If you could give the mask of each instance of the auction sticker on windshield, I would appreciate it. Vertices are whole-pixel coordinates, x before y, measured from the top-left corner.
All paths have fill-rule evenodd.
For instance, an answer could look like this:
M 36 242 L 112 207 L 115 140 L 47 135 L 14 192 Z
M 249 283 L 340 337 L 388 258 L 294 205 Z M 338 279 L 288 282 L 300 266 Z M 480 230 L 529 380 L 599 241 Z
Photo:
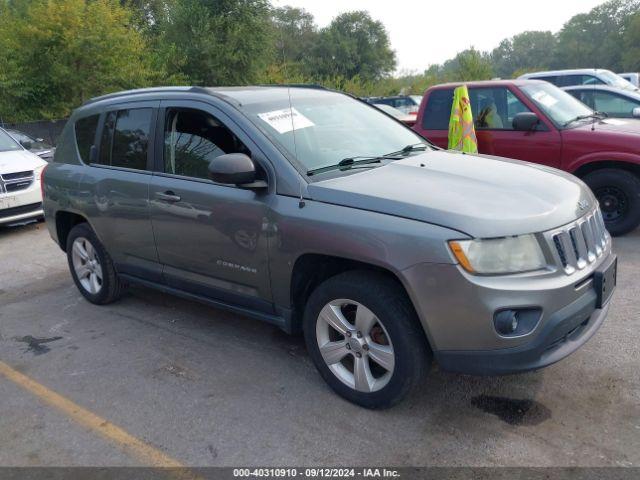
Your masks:
M 313 122 L 299 112 L 294 108 L 287 108 L 279 110 L 258 114 L 258 117 L 264 121 L 281 134 L 289 132 L 295 128 L 296 130 L 309 127 L 314 126 Z
M 543 105 L 547 107 L 551 107 L 559 101 L 547 93 L 543 91 L 539 91 L 533 94 L 533 99 L 537 101 Z

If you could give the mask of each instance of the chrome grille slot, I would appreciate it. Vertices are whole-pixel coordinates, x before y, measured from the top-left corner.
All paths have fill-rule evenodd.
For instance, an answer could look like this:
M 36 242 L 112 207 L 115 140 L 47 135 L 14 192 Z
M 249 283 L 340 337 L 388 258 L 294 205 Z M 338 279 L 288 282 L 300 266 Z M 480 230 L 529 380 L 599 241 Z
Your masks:
M 580 227 L 577 226 L 570 229 L 569 233 L 577 260 L 577 266 L 580 270 L 585 267 L 588 260 L 588 253 L 586 244 L 583 236 Z
M 578 270 L 582 270 L 602 256 L 605 252 L 609 236 L 604 226 L 604 221 L 599 209 L 566 226 L 545 235 L 553 243 L 552 248 L 557 254 L 560 263 L 566 274 L 570 275 Z
M 21 171 L 23 172 L 8 173 L 0 175 L 0 193 L 12 193 L 18 191 L 27 189 L 34 181 L 34 171 Z
M 568 265 L 565 254 L 564 253 L 564 249 L 560 240 L 560 235 L 554 235 L 553 238 L 554 243 L 560 259 L 562 266 L 566 268 Z
M 16 180 L 17 179 L 22 179 L 33 176 L 33 171 L 24 171 L 20 172 L 17 172 L 4 174 L 0 175 L 4 181 Z

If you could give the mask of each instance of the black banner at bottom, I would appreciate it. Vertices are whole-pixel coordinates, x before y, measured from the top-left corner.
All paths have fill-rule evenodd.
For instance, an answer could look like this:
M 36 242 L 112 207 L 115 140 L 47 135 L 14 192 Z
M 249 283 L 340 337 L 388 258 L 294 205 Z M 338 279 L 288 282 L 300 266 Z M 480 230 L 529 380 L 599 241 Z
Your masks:
M 0 480 L 7 480 L 196 480 L 275 479 L 380 479 L 433 480 L 578 480 L 640 480 L 640 467 L 528 467 L 389 467 L 373 466 L 371 467 L 203 467 L 181 468 L 111 467 L 0 467 Z

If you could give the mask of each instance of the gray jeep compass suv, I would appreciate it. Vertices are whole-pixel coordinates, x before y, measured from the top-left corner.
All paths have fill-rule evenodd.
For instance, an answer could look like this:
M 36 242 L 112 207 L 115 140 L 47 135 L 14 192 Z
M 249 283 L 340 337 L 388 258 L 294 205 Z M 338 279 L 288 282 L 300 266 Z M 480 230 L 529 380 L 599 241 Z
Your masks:
M 339 395 L 366 407 L 390 407 L 421 382 L 434 358 L 442 369 L 475 374 L 503 374 L 540 368 L 562 359 L 583 345 L 603 323 L 616 279 L 616 258 L 596 200 L 584 183 L 569 174 L 534 164 L 438 150 L 394 118 L 350 96 L 317 88 L 271 87 L 227 88 L 158 88 L 117 93 L 91 100 L 73 113 L 63 133 L 53 162 L 44 172 L 44 209 L 50 234 L 67 254 L 71 274 L 82 295 L 95 305 L 115 301 L 128 283 L 142 284 L 264 320 L 290 332 L 303 332 L 310 355 L 323 378 Z

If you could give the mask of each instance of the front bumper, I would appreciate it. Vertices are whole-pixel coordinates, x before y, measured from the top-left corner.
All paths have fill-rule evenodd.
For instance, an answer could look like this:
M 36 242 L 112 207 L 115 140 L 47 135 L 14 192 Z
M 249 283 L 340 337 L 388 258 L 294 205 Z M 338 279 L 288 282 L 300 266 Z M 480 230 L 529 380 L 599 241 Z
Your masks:
M 609 240 L 602 256 L 582 271 L 569 275 L 559 268 L 551 271 L 504 276 L 471 276 L 458 265 L 442 264 L 420 264 L 403 271 L 403 279 L 428 338 L 435 357 L 443 370 L 474 374 L 506 374 L 541 368 L 558 361 L 580 348 L 598 329 L 607 315 L 608 305 L 598 309 L 594 276 L 596 271 L 611 264 L 614 258 Z M 493 323 L 495 312 L 505 309 L 538 308 L 542 312 L 539 321 L 532 330 L 522 335 L 509 337 L 498 334 Z
M 35 181 L 28 189 L 7 194 L 1 194 L 0 203 L 5 208 L 0 208 L 0 224 L 8 224 L 17 223 L 29 219 L 44 216 L 42 201 L 42 196 L 39 182 Z
M 531 342 L 516 347 L 486 351 L 438 351 L 434 352 L 437 361 L 443 370 L 478 375 L 498 375 L 522 372 L 542 368 L 557 362 L 577 350 L 593 336 L 602 324 L 608 313 L 609 305 L 605 305 L 602 309 L 596 309 L 596 292 L 591 290 L 577 300 L 552 315 L 538 334 Z

